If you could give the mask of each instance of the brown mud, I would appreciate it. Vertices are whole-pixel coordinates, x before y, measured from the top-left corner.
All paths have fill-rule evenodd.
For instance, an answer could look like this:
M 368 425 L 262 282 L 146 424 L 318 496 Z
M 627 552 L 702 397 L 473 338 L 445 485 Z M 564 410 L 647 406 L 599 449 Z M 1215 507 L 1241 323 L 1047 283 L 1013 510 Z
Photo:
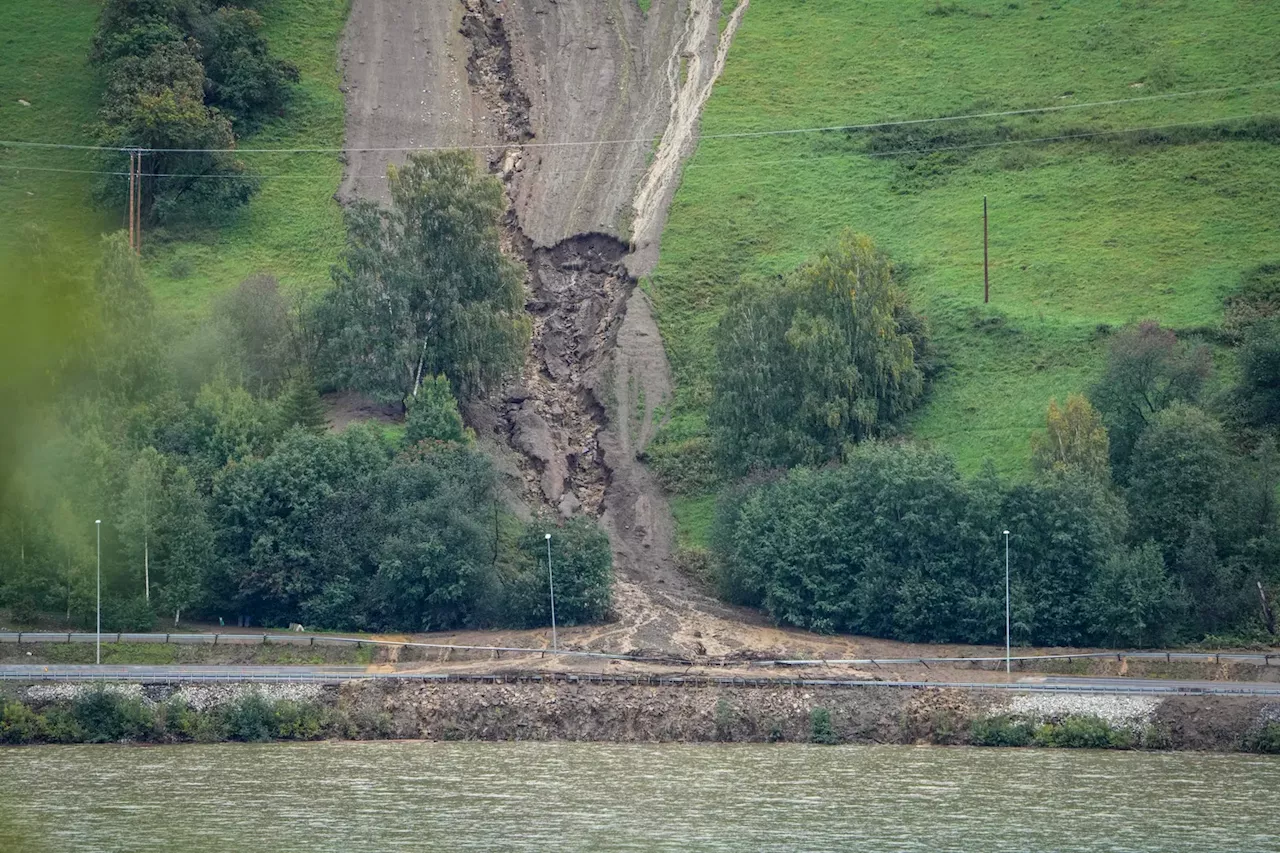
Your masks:
M 534 324 L 531 344 L 521 376 L 489 400 L 467 406 L 466 417 L 508 478 L 509 491 L 564 517 L 583 512 L 600 518 L 613 544 L 616 572 L 615 623 L 601 628 L 584 645 L 609 650 L 648 649 L 683 655 L 721 654 L 762 642 L 743 635 L 759 624 L 758 616 L 718 603 L 674 568 L 674 522 L 663 491 L 638 458 L 659 426 L 655 419 L 672 397 L 665 352 L 647 299 L 635 284 L 657 259 L 658 238 L 684 161 L 696 145 L 698 121 L 748 2 L 739 0 L 722 29 L 720 0 L 655 0 L 646 15 L 633 0 L 446 0 L 425 4 L 409 0 L 354 0 L 343 48 L 349 161 L 340 196 L 386 199 L 384 170 L 413 147 L 468 146 L 504 181 L 510 205 L 503 223 L 504 248 L 526 265 L 526 306 Z

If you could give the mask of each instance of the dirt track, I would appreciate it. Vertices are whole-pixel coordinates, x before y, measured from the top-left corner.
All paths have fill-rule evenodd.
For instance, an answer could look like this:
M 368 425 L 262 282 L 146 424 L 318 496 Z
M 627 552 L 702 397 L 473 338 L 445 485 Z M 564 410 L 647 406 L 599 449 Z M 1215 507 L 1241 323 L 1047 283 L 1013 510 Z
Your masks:
M 698 121 L 749 1 L 741 0 L 723 22 L 720 0 L 655 0 L 646 15 L 633 0 L 354 0 L 343 48 L 349 161 L 340 196 L 385 199 L 384 170 L 410 147 L 471 146 L 508 189 L 505 247 L 528 266 L 526 284 L 534 334 L 523 376 L 489 401 L 468 407 L 467 417 L 509 478 L 511 491 L 566 516 L 580 511 L 600 516 L 615 548 L 617 624 L 602 627 L 583 643 L 595 648 L 649 648 L 690 655 L 772 646 L 755 616 L 717 603 L 678 573 L 672 563 L 674 525 L 665 496 L 638 458 L 658 427 L 653 414 L 671 399 L 671 382 L 666 355 L 646 297 L 634 285 L 657 259 L 658 238 L 685 159 L 696 145 Z

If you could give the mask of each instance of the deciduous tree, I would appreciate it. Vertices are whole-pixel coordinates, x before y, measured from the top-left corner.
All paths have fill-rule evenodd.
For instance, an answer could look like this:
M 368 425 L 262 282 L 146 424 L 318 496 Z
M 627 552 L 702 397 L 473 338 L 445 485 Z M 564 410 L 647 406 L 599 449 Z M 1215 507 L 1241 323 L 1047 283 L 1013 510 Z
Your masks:
M 869 238 L 846 232 L 814 261 L 794 273 L 780 290 L 747 289 L 734 301 L 716 330 L 717 364 L 710 421 L 721 465 L 732 474 L 758 467 L 815 463 L 838 457 L 848 444 L 883 433 L 918 403 L 924 389 L 924 374 L 915 356 L 927 346 L 927 326 L 910 309 L 903 291 L 893 282 L 891 264 Z
M 412 154 L 405 168 L 389 172 L 390 210 L 363 201 L 347 209 L 347 246 L 334 273 L 335 286 L 320 309 L 327 365 L 336 382 L 394 403 L 416 394 L 424 378 L 448 374 L 461 396 L 476 396 L 520 364 L 529 333 L 519 269 L 500 251 L 498 222 L 505 205 L 498 179 L 481 173 L 468 152 Z

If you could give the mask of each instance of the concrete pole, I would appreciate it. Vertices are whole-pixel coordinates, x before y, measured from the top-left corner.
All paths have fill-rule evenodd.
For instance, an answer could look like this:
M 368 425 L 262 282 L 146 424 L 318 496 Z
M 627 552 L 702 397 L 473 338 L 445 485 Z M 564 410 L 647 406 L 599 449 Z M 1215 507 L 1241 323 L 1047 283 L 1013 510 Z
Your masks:
M 101 662 L 101 538 L 100 534 L 101 528 L 101 520 L 95 520 L 97 539 L 97 596 L 96 619 L 96 662 L 99 666 Z
M 1003 534 L 1005 538 L 1006 550 L 1006 671 L 1007 675 L 1011 673 L 1011 655 L 1010 651 L 1011 647 L 1010 636 L 1011 621 L 1010 588 L 1009 531 L 1004 529 Z
M 551 533 L 546 533 L 545 537 L 547 545 L 547 557 L 550 595 L 551 615 L 552 639 L 553 650 L 558 649 L 556 626 L 554 592 L 554 584 L 551 557 Z

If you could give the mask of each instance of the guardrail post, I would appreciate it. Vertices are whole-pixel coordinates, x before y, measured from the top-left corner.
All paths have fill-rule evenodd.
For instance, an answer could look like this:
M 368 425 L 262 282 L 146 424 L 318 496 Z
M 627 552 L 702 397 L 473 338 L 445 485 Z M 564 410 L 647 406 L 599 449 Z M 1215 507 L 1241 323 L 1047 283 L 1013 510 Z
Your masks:
M 218 633 L 214 633 L 213 645 L 215 646 L 218 644 L 218 640 L 220 635 Z
M 72 641 L 72 633 L 68 631 L 67 638 L 67 642 L 69 645 Z

